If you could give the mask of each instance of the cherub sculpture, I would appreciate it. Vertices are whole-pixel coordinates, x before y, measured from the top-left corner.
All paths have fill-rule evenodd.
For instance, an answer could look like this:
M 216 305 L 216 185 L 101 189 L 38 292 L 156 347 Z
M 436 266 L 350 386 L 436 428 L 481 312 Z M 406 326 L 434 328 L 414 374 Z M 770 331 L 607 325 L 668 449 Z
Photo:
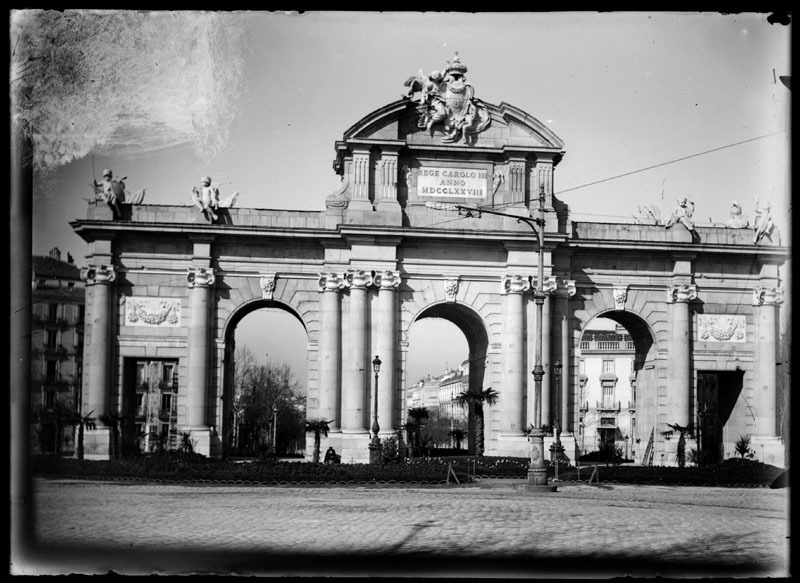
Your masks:
M 695 207 L 694 202 L 688 199 L 689 198 L 685 196 L 678 200 L 678 206 L 671 214 L 664 225 L 666 229 L 679 222 L 683 224 L 688 231 L 694 231 L 695 224 L 692 220 Z
M 219 217 L 218 213 L 220 209 L 233 207 L 239 194 L 238 192 L 224 199 L 220 199 L 218 184 L 212 184 L 212 180 L 210 176 L 203 176 L 201 179 L 201 188 L 193 187 L 192 192 L 192 202 L 204 215 L 207 220 L 216 221 Z
M 771 206 L 768 202 L 762 211 L 759 208 L 759 202 L 756 198 L 755 209 L 755 214 L 756 216 L 754 226 L 755 231 L 754 236 L 754 244 L 758 245 L 761 240 L 765 237 L 772 241 L 772 236 L 776 228 L 771 215 Z
M 109 169 L 103 169 L 103 179 L 99 184 L 94 178 L 90 185 L 94 188 L 95 200 L 102 200 L 111 208 L 114 214 L 115 220 L 122 216 L 120 205 L 125 204 L 133 205 L 142 203 L 147 189 L 143 189 L 132 195 L 126 188 L 125 181 L 128 177 L 123 177 L 119 179 L 113 178 L 113 172 Z
M 741 204 L 734 200 L 732 203 L 730 211 L 730 218 L 727 223 L 727 226 L 731 228 L 747 228 L 749 225 L 749 221 L 742 214 L 742 209 Z

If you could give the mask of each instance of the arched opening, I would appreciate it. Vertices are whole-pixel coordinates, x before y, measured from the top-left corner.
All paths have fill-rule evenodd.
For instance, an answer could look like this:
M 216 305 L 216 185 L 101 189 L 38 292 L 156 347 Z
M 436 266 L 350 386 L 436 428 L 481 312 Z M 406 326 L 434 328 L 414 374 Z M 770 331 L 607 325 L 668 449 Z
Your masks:
M 641 461 L 652 454 L 653 446 L 651 438 L 656 426 L 656 373 L 654 359 L 654 339 L 649 327 L 639 316 L 626 311 L 609 311 L 596 316 L 585 325 L 580 340 L 578 403 L 578 428 L 577 445 L 580 456 L 586 460 L 619 458 L 632 461 Z
M 305 446 L 305 406 L 307 391 L 308 363 L 308 341 L 306 329 L 300 317 L 290 308 L 282 303 L 260 299 L 245 306 L 233 315 L 226 330 L 225 361 L 222 399 L 222 451 L 224 457 L 242 457 L 247 458 L 263 456 L 302 457 Z
M 428 307 L 417 316 L 409 331 L 409 351 L 407 361 L 407 385 L 404 392 L 401 425 L 406 423 L 405 415 L 408 410 L 420 407 L 427 408 L 430 416 L 436 419 L 436 432 L 430 432 L 439 447 L 461 447 L 463 438 L 467 440 L 467 452 L 475 452 L 475 428 L 474 409 L 471 405 L 467 411 L 455 402 L 455 397 L 462 392 L 478 393 L 483 387 L 488 346 L 488 336 L 482 318 L 469 307 L 453 303 L 442 303 Z

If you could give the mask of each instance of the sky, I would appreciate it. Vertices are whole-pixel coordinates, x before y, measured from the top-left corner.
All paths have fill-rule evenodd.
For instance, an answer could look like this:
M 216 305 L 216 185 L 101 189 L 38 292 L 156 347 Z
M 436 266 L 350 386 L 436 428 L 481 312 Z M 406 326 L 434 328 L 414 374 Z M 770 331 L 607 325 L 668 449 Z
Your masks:
M 221 184 L 221 196 L 240 192 L 237 207 L 324 210 L 324 198 L 341 186 L 332 168 L 334 144 L 355 121 L 402 96 L 404 79 L 421 71 L 442 70 L 457 51 L 478 99 L 495 104 L 505 102 L 522 109 L 545 124 L 564 141 L 566 154 L 555 170 L 554 191 L 570 208 L 575 221 L 630 222 L 639 205 L 655 204 L 666 217 L 684 194 L 694 200 L 697 223 L 726 222 L 732 200 L 742 204 L 744 214 L 753 220 L 755 199 L 770 203 L 785 244 L 789 235 L 790 91 L 777 79 L 790 73 L 790 26 L 767 23 L 768 13 L 578 12 L 470 13 L 418 12 L 241 12 L 247 46 L 242 94 L 227 146 L 211 161 L 202 159 L 188 147 L 175 147 L 144 156 L 110 157 L 99 151 L 35 178 L 33 209 L 33 254 L 44 255 L 54 246 L 72 255 L 79 266 L 85 264 L 86 246 L 67 223 L 85 216 L 90 181 L 106 167 L 127 178 L 129 191 L 146 190 L 145 204 L 189 204 L 191 188 L 206 174 Z M 410 362 L 409 380 L 443 370 L 442 358 L 453 367 L 466 357 L 466 341 L 455 341 L 452 355 L 435 351 L 439 360 Z M 252 352 L 278 355 L 261 336 Z M 305 354 L 283 357 L 303 369 Z M 412 329 L 412 361 L 415 334 L 424 328 L 422 321 Z M 265 328 L 253 321 L 248 337 Z M 426 330 L 418 342 L 434 336 Z

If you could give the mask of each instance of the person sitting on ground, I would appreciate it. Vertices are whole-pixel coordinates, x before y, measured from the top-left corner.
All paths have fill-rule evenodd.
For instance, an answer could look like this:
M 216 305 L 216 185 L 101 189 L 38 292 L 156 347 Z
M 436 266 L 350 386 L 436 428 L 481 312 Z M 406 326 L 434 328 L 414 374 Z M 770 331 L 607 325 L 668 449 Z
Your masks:
M 324 459 L 324 463 L 328 464 L 329 463 L 335 463 L 334 461 L 337 456 L 337 455 L 334 448 L 333 447 L 329 447 L 326 452 L 325 455 Z

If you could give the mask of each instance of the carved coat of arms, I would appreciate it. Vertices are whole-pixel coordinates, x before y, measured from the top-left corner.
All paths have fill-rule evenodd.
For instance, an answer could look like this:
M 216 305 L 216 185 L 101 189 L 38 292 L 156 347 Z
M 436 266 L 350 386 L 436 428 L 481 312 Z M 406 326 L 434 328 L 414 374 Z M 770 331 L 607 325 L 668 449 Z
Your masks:
M 457 52 L 453 60 L 449 62 L 444 72 L 434 71 L 426 77 L 421 70 L 418 76 L 411 77 L 404 82 L 409 89 L 405 97 L 414 100 L 419 104 L 417 110 L 419 114 L 418 127 L 426 129 L 432 135 L 438 130 L 445 134 L 440 141 L 447 143 L 454 143 L 462 140 L 468 144 L 474 144 L 477 139 L 477 135 L 488 127 L 491 120 L 488 108 L 479 100 L 474 97 L 474 89 L 466 80 L 467 67 L 461 63 Z

